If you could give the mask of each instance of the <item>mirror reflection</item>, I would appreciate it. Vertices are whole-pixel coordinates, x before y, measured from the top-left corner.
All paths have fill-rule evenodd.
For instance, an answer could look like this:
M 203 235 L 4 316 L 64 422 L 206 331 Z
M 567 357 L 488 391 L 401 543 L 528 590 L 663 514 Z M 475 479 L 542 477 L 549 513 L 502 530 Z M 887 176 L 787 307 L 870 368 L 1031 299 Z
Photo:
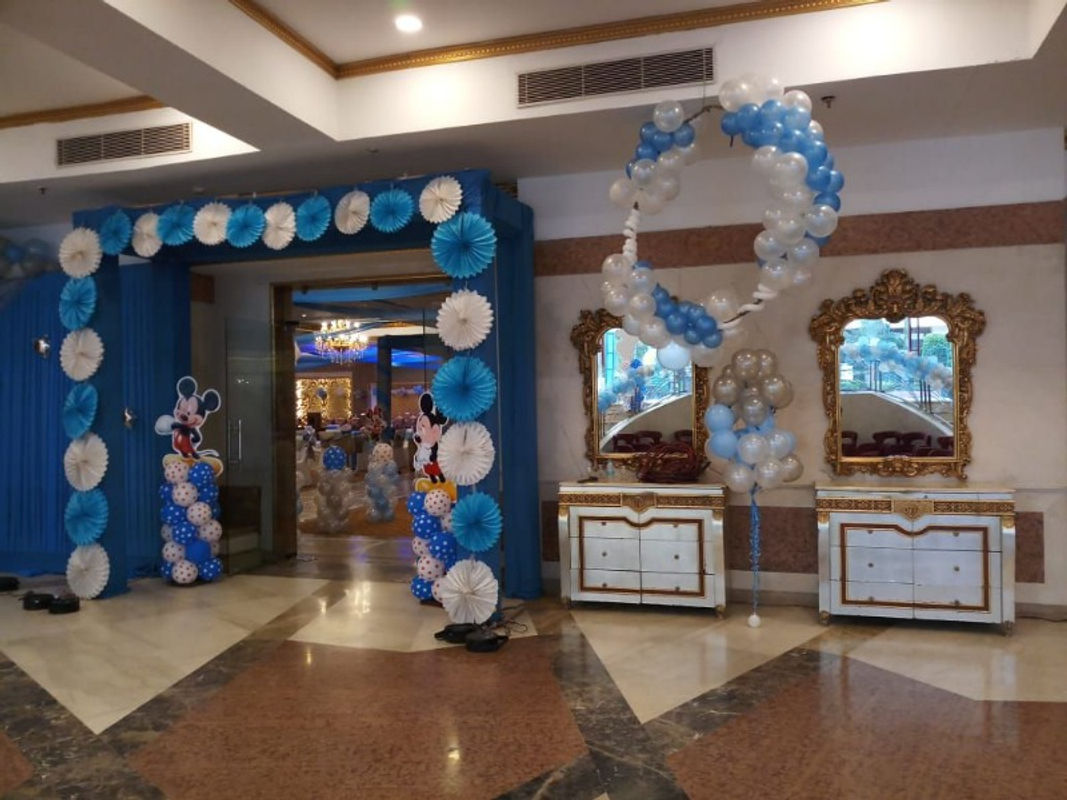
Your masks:
M 602 334 L 596 365 L 597 439 L 601 455 L 629 454 L 647 451 L 657 444 L 679 442 L 693 445 L 694 404 L 692 364 L 678 371 L 665 369 L 657 360 L 657 351 L 620 328 L 610 328 Z
M 951 457 L 955 455 L 954 348 L 948 338 L 949 324 L 939 316 L 912 316 L 893 321 L 884 318 L 851 320 L 843 329 L 844 342 L 838 350 L 838 383 L 840 418 L 840 453 L 842 457 L 884 458 L 888 456 Z

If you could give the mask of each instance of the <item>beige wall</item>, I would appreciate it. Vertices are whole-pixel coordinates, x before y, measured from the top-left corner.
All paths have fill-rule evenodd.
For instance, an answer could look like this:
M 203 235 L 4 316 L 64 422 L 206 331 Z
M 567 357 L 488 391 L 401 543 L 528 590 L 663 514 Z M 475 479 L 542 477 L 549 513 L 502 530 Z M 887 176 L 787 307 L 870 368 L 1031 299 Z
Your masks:
M 944 291 L 970 293 L 987 317 L 987 328 L 979 339 L 971 427 L 974 437 L 970 483 L 1014 486 L 1019 509 L 1045 513 L 1045 584 L 1021 584 L 1018 601 L 1067 605 L 1067 351 L 1065 309 L 1065 245 L 1053 244 L 828 258 L 819 263 L 812 286 L 779 298 L 749 320 L 746 346 L 767 347 L 778 353 L 782 371 L 796 388 L 796 401 L 779 415 L 780 424 L 798 435 L 798 454 L 806 466 L 804 476 L 792 487 L 768 493 L 760 502 L 771 505 L 812 506 L 812 483 L 835 480 L 824 461 L 822 439 L 826 426 L 815 347 L 806 330 L 822 298 L 843 296 L 855 288 L 869 286 L 886 268 L 904 268 L 918 281 L 936 283 Z M 598 308 L 600 276 L 595 273 L 536 278 L 539 453 L 539 475 L 543 500 L 555 497 L 555 482 L 584 476 L 589 470 L 584 458 L 585 419 L 575 351 L 568 336 L 581 308 Z M 744 296 L 755 286 L 755 267 L 747 264 L 656 270 L 659 281 L 673 293 L 695 300 L 724 285 L 732 285 Z M 764 588 L 788 591 L 815 591 L 814 575 L 769 575 Z M 897 480 L 904 485 L 931 484 L 945 479 Z M 744 586 L 745 576 L 739 573 L 731 585 Z M 864 477 L 853 477 L 848 483 L 865 483 Z

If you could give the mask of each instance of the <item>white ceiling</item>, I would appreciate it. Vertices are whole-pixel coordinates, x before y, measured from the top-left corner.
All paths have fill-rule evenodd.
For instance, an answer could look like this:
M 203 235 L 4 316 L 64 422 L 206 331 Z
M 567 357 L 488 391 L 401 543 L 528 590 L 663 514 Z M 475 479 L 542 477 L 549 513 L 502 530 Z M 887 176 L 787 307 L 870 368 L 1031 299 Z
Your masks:
M 303 0 L 299 4 L 288 0 L 256 0 L 259 4 L 338 63 L 395 54 L 412 50 L 464 44 L 471 42 L 676 12 L 735 4 L 738 0 L 603 0 L 449 0 L 395 0 L 391 2 L 340 0 Z M 393 20 L 397 13 L 415 13 L 423 22 L 423 29 L 416 34 L 404 34 L 396 30 Z
M 5 25 L 0 24 L 0 74 L 4 88 L 0 95 L 0 116 L 114 100 L 139 95 L 138 91 L 91 68 L 57 50 Z

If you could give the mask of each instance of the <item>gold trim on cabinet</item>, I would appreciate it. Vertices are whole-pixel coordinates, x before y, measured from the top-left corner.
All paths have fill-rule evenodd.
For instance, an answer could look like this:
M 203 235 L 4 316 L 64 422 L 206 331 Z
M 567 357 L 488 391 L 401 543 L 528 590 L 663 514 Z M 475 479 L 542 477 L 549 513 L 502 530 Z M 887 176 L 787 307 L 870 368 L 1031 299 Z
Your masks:
M 621 493 L 589 494 L 559 494 L 558 499 L 561 508 L 573 506 L 612 507 L 624 506 L 639 512 L 655 507 L 662 508 L 703 508 L 717 510 L 726 509 L 726 498 L 722 495 L 698 496 L 676 495 L 656 495 L 653 491 L 637 495 Z M 652 495 L 651 502 L 646 505 L 640 505 L 647 501 L 646 495 Z M 642 501 L 630 501 L 630 497 L 642 497 Z
M 4 129 L 44 123 L 57 123 L 86 118 L 90 118 L 164 108 L 164 104 L 154 98 L 143 95 L 95 103 L 18 113 L 0 117 L 0 129 Z
M 906 503 L 924 504 L 911 507 L 924 509 L 924 513 L 914 518 L 907 517 L 913 521 L 926 514 L 957 515 L 1014 515 L 1014 501 L 972 500 L 965 501 L 945 500 L 920 500 L 852 498 L 829 498 L 821 497 L 816 499 L 815 507 L 817 512 L 836 513 L 841 512 L 864 513 L 897 513 L 904 515 L 902 509 Z
M 869 289 L 856 289 L 848 296 L 836 300 L 826 299 L 809 325 L 809 333 L 817 345 L 819 366 L 823 374 L 823 403 L 829 426 L 824 438 L 826 460 L 837 474 L 848 475 L 860 472 L 910 477 L 935 473 L 966 479 L 965 470 L 971 459 L 971 435 L 967 422 L 973 396 L 972 370 L 976 360 L 976 339 L 983 332 L 986 322 L 984 312 L 976 308 L 970 295 L 965 293 L 954 295 L 939 291 L 934 284 L 920 285 L 903 270 L 886 270 Z M 843 328 L 852 320 L 885 318 L 894 322 L 909 316 L 937 316 L 945 319 L 949 330 L 947 338 L 954 346 L 954 454 L 949 457 L 913 457 L 901 455 L 884 457 L 859 457 L 841 455 L 841 414 L 838 389 L 839 366 L 837 353 L 844 342 Z

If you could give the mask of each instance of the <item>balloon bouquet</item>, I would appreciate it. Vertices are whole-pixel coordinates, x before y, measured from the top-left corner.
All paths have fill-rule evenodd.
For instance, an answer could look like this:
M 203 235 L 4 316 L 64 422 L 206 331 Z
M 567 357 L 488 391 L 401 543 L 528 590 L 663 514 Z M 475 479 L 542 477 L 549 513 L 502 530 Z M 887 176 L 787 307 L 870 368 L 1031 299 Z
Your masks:
M 749 619 L 749 626 L 756 627 L 761 623 L 758 613 L 760 542 L 760 518 L 757 496 L 758 490 L 776 488 L 784 483 L 797 480 L 802 475 L 803 465 L 794 453 L 796 438 L 791 432 L 777 427 L 776 412 L 789 404 L 794 396 L 792 386 L 779 372 L 776 356 L 771 351 L 743 349 L 734 353 L 730 362 L 713 382 L 711 392 L 714 403 L 704 415 L 709 433 L 706 449 L 709 455 L 730 461 L 722 471 L 724 483 L 733 491 L 749 493 L 750 497 L 750 556 L 753 575 L 753 612 Z
M 374 445 L 370 457 L 367 471 L 364 481 L 366 506 L 368 506 L 367 518 L 368 522 L 389 522 L 395 519 L 395 503 L 401 493 L 399 472 L 394 456 L 392 445 L 382 442 Z
M 351 487 L 351 472 L 347 467 L 347 456 L 343 448 L 333 445 L 324 450 L 322 461 L 324 470 L 317 486 L 317 528 L 320 533 L 341 533 L 348 527 L 348 515 L 352 504 Z

